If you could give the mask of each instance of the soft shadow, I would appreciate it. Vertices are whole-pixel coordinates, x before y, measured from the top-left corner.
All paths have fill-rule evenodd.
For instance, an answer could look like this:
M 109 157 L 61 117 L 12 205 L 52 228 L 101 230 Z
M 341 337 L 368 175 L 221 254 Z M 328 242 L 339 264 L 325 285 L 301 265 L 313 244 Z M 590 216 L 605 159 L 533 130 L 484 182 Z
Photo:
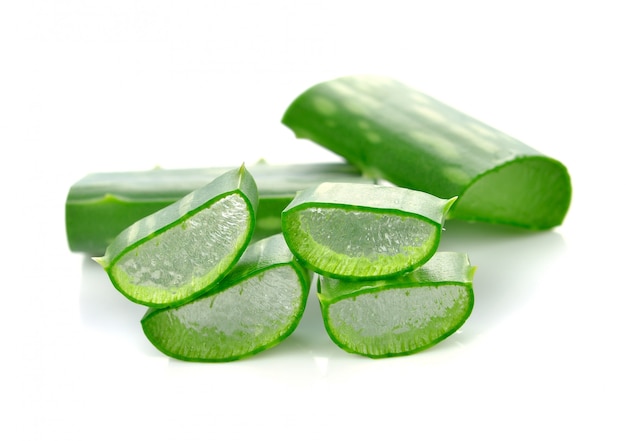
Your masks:
M 449 221 L 443 234 L 439 250 L 466 252 L 473 265 L 477 266 L 474 281 L 475 303 L 473 313 L 463 328 L 466 333 L 479 333 L 487 331 L 510 315 L 522 308 L 535 296 L 549 295 L 543 292 L 542 281 L 550 276 L 551 268 L 564 254 L 566 248 L 564 240 L 557 230 L 541 231 L 529 231 L 518 228 L 456 221 Z
M 475 304 L 472 314 L 460 331 L 437 345 L 411 357 L 419 358 L 423 362 L 455 352 L 459 346 L 471 345 L 472 340 L 481 334 L 492 330 L 501 322 L 524 307 L 536 296 L 549 295 L 542 287 L 542 281 L 550 277 L 551 268 L 564 254 L 566 245 L 558 230 L 535 232 L 500 226 L 448 221 L 438 250 L 465 252 L 477 269 L 474 280 Z M 256 376 L 283 381 L 284 371 L 289 370 L 293 379 L 335 377 L 348 377 L 358 371 L 376 369 L 394 361 L 383 362 L 347 353 L 335 345 L 326 333 L 316 293 L 316 281 L 314 277 L 304 314 L 296 330 L 277 346 L 248 358 L 235 362 L 239 368 Z M 84 258 L 80 294 L 80 315 L 85 324 L 100 331 L 136 341 L 136 347 L 150 356 L 161 355 L 146 340 L 141 330 L 140 320 L 146 311 L 145 307 L 131 302 L 116 290 L 101 267 L 90 259 Z M 189 364 L 171 359 L 169 364 L 174 371 Z
M 115 335 L 122 335 L 125 339 L 129 336 L 137 336 L 138 341 L 143 337 L 140 322 L 147 308 L 130 301 L 114 288 L 106 273 L 101 266 L 86 256 L 82 266 L 82 275 L 79 302 L 80 317 L 85 325 L 100 331 Z
M 347 353 L 333 343 L 326 333 L 316 292 L 316 279 L 312 284 L 304 314 L 298 327 L 292 335 L 275 347 L 246 359 L 237 361 L 237 366 L 260 379 L 281 383 L 286 381 L 285 373 L 292 382 L 333 379 L 332 381 L 347 380 L 359 375 L 367 375 L 381 369 L 397 369 L 410 359 L 412 363 L 429 364 L 457 355 L 468 347 L 480 334 L 492 331 L 496 326 L 529 303 L 532 297 L 544 295 L 541 284 L 543 279 L 550 276 L 550 268 L 564 253 L 565 247 L 564 240 L 557 231 L 533 232 L 508 227 L 456 222 L 448 222 L 439 250 L 466 252 L 477 269 L 474 281 L 475 305 L 472 315 L 460 330 L 445 340 L 426 350 L 409 356 L 375 360 L 363 356 Z

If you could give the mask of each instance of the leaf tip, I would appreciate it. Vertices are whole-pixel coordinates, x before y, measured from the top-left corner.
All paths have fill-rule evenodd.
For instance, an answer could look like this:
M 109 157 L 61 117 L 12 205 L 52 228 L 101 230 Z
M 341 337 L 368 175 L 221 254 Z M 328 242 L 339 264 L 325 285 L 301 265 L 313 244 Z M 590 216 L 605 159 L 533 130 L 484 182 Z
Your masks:
M 453 196 L 447 200 L 444 206 L 444 215 L 446 215 L 450 210 L 454 204 L 455 204 L 459 197 L 457 196 Z
M 473 281 L 477 268 L 477 266 L 473 265 L 471 265 L 468 269 L 468 279 L 471 281 Z

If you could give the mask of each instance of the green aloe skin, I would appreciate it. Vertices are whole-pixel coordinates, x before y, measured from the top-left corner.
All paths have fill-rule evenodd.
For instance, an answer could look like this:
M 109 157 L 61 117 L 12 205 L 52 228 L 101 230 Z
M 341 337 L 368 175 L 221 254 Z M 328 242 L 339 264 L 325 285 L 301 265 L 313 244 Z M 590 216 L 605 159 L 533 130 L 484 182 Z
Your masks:
M 342 156 L 370 176 L 387 180 L 395 185 L 427 192 L 442 198 L 460 197 L 449 214 L 450 218 L 518 226 L 530 229 L 548 229 L 561 224 L 569 208 L 572 190 L 569 173 L 562 163 L 544 155 L 527 145 L 396 80 L 378 76 L 359 75 L 343 77 L 318 84 L 305 91 L 292 102 L 283 116 L 283 123 L 293 131 L 297 137 L 311 140 Z
M 215 287 L 194 300 L 176 307 L 148 310 L 141 323 L 146 336 L 157 349 L 171 357 L 188 361 L 225 362 L 247 357 L 277 345 L 293 332 L 302 317 L 310 287 L 310 274 L 293 256 L 279 233 L 251 244 L 233 270 Z
M 320 276 L 318 283 L 318 294 L 325 326 L 332 341 L 347 352 L 374 358 L 409 355 L 433 346 L 450 336 L 462 326 L 470 315 L 474 304 L 474 296 L 472 282 L 475 270 L 464 253 L 438 252 L 426 263 L 414 271 L 392 279 L 372 281 L 347 281 Z
M 250 173 L 243 166 L 221 175 L 206 185 L 188 194 L 176 202 L 136 222 L 120 233 L 106 250 L 104 256 L 94 258 L 106 271 L 116 289 L 134 302 L 150 306 L 162 307 L 183 303 L 199 295 L 217 283 L 230 271 L 251 241 L 258 198 L 256 183 Z
M 69 249 L 92 254 L 107 247 L 104 256 L 97 259 L 118 289 L 131 300 L 151 307 L 141 321 L 145 336 L 163 353 L 182 360 L 215 362 L 237 360 L 275 346 L 293 332 L 303 314 L 312 271 L 318 274 L 317 292 L 325 327 L 331 340 L 345 351 L 373 358 L 409 355 L 431 347 L 455 333 L 470 316 L 474 303 L 473 280 L 475 268 L 464 253 L 436 252 L 444 220 L 455 218 L 541 230 L 561 225 L 568 211 L 572 192 L 570 176 L 564 164 L 491 127 L 391 78 L 361 75 L 340 78 L 313 86 L 292 102 L 282 119 L 298 138 L 307 138 L 346 158 L 347 164 L 260 165 L 228 171 L 224 169 L 167 170 L 89 175 L 71 188 L 65 205 Z M 146 275 L 168 270 L 163 255 L 188 268 L 181 279 L 169 279 L 168 283 L 144 283 Z M 222 254 L 208 263 L 200 251 L 221 248 Z M 374 185 L 380 178 L 393 185 Z
M 444 199 L 422 192 L 391 186 L 351 183 L 324 183 L 299 192 L 282 213 L 283 234 L 292 252 L 316 273 L 338 278 L 351 279 L 373 279 L 391 277 L 411 270 L 422 264 L 432 256 L 438 246 L 445 217 L 456 198 Z
M 230 169 L 221 166 L 195 169 L 157 169 L 145 171 L 94 173 L 88 175 L 71 186 L 66 199 L 65 210 L 66 236 L 70 250 L 94 256 L 101 256 L 116 236 L 133 223 L 177 201 L 189 193 L 207 184 Z M 255 231 L 254 236 L 255 240 L 281 232 L 281 213 L 299 190 L 323 182 L 373 182 L 373 179 L 364 177 L 358 168 L 344 163 L 327 163 L 276 165 L 258 163 L 247 168 L 257 184 L 259 196 Z

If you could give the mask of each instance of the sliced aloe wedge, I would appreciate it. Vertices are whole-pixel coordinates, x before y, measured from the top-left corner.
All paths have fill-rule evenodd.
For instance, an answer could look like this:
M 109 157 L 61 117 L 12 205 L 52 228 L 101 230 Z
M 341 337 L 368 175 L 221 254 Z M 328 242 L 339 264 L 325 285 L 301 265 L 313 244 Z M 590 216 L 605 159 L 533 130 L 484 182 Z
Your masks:
M 243 253 L 253 234 L 258 197 L 255 181 L 248 171 L 243 167 L 226 172 L 207 185 L 196 190 L 174 203 L 136 222 L 119 234 L 106 250 L 104 256 L 94 259 L 103 266 L 115 287 L 130 300 L 144 305 L 161 307 L 185 302 L 210 288 L 226 275 Z
M 101 256 L 116 236 L 133 223 L 175 202 L 191 192 L 206 185 L 217 177 L 231 169 L 223 166 L 191 169 L 165 169 L 159 168 L 143 171 L 106 172 L 89 174 L 72 185 L 68 192 L 65 205 L 65 218 L 67 242 L 71 251 L 84 253 L 94 256 Z M 299 190 L 324 182 L 351 182 L 374 183 L 373 179 L 364 177 L 359 169 L 346 163 L 272 164 L 261 162 L 246 167 L 257 183 L 259 197 L 254 238 L 258 239 L 279 233 L 281 229 L 281 213 Z
M 222 362 L 236 360 L 263 351 L 280 343 L 294 331 L 303 314 L 310 286 L 309 272 L 293 257 L 282 236 L 278 234 L 251 244 L 232 271 L 216 287 L 197 298 L 183 305 L 161 309 L 150 309 L 141 321 L 144 333 L 154 346 L 165 354 L 174 358 L 191 361 Z
M 437 344 L 458 330 L 470 315 L 474 304 L 473 279 L 475 270 L 464 253 L 438 252 L 426 263 L 414 271 L 397 278 L 371 282 L 338 280 L 321 276 L 318 281 L 318 293 L 325 327 L 331 339 L 345 351 L 374 358 L 378 358 L 413 354 Z
M 427 192 L 443 198 L 458 196 L 458 201 L 449 213 L 450 218 L 518 226 L 530 229 L 549 229 L 562 223 L 570 205 L 572 189 L 568 171 L 562 163 L 499 131 L 394 79 L 378 76 L 357 75 L 338 78 L 315 85 L 301 94 L 290 104 L 283 117 L 283 123 L 293 131 L 298 138 L 306 138 L 342 156 L 371 176 L 384 179 L 399 186 Z
M 422 192 L 396 187 L 371 184 L 345 183 L 324 183 L 299 192 L 282 213 L 283 235 L 292 252 L 316 273 L 337 278 L 352 279 L 369 279 L 389 277 L 412 270 L 426 261 L 433 255 L 439 243 L 442 227 L 446 214 L 456 198 L 442 199 Z

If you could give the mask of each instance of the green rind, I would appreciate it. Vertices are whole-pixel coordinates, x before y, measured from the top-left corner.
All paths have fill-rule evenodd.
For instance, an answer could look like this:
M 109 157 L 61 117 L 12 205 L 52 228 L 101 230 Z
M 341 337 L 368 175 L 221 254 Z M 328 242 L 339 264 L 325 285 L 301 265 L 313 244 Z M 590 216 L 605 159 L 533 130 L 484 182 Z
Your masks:
M 71 251 L 85 253 L 92 256 L 102 256 L 118 234 L 135 222 L 175 202 L 194 190 L 204 186 L 232 168 L 210 167 L 199 169 L 157 169 L 145 171 L 102 173 L 89 174 L 71 186 L 66 199 L 65 210 L 65 227 L 68 246 Z M 275 165 L 260 163 L 247 168 L 257 182 L 259 198 L 254 236 L 254 241 L 280 232 L 280 219 L 281 213 L 298 191 L 321 182 L 373 182 L 353 166 L 345 163 L 326 163 Z
M 249 172 L 242 165 L 241 169 L 228 171 L 206 185 L 188 194 L 181 199 L 154 213 L 139 220 L 121 232 L 107 248 L 104 256 L 94 259 L 104 268 L 115 288 L 131 301 L 148 306 L 162 307 L 182 304 L 206 291 L 219 282 L 235 265 L 252 239 L 255 223 L 255 215 L 258 199 L 256 184 Z M 240 241 L 240 245 L 216 273 L 211 273 L 211 280 L 207 280 L 205 285 L 190 289 L 173 290 L 168 299 L 158 302 L 141 297 L 141 292 L 148 289 L 127 286 L 124 276 L 116 270 L 115 265 L 120 259 L 141 245 L 151 240 L 155 240 L 158 236 L 179 225 L 201 211 L 210 208 L 215 202 L 233 194 L 239 195 L 245 203 L 250 216 L 246 236 Z M 165 290 L 158 290 L 166 297 Z
M 471 265 L 468 255 L 464 253 L 445 251 L 437 251 L 427 263 L 412 271 L 392 279 L 362 280 L 346 280 L 327 277 L 318 278 L 318 293 L 321 302 L 326 304 L 335 302 L 347 297 L 357 295 L 365 290 L 378 290 L 397 285 L 420 285 L 432 283 L 455 282 L 471 285 L 477 267 Z
M 366 282 L 345 281 L 324 277 L 319 277 L 317 288 L 325 328 L 331 340 L 344 351 L 372 358 L 385 358 L 410 355 L 427 349 L 441 342 L 457 331 L 470 317 L 474 303 L 473 278 L 476 268 L 470 264 L 466 255 L 462 253 L 438 252 L 424 265 L 415 271 L 404 275 L 396 279 L 379 280 L 372 283 Z M 385 291 L 406 288 L 446 286 L 451 285 L 461 286 L 467 291 L 467 306 L 464 312 L 453 325 L 425 344 L 399 351 L 383 350 L 376 353 L 362 351 L 356 348 L 357 344 L 340 338 L 334 326 L 330 323 L 329 310 L 334 304 L 356 298 L 362 295 L 385 295 Z
M 444 221 L 445 215 L 456 200 L 456 195 L 449 198 L 440 198 L 429 193 L 392 186 L 359 183 L 325 182 L 318 185 L 306 188 L 296 194 L 293 200 L 283 211 L 283 215 L 294 209 L 305 206 L 328 205 L 334 205 L 348 207 L 387 210 L 419 215 L 440 224 Z
M 448 328 L 446 332 L 442 332 L 438 337 L 431 340 L 425 344 L 415 346 L 409 349 L 397 351 L 389 350 L 383 351 L 379 353 L 369 353 L 358 349 L 353 345 L 337 337 L 335 329 L 330 324 L 328 318 L 330 306 L 322 305 L 322 314 L 324 318 L 324 326 L 331 340 L 339 347 L 346 352 L 375 359 L 397 357 L 410 355 L 418 353 L 430 348 L 440 343 L 452 335 L 459 330 L 470 316 L 473 308 L 474 300 L 473 288 L 465 287 L 468 291 L 468 296 L 469 302 L 464 315 L 458 320 L 454 326 Z M 453 282 L 439 285 L 455 285 Z M 439 284 L 432 284 L 428 286 L 436 286 Z M 368 294 L 367 291 L 361 294 Z
M 442 199 L 426 193 L 395 187 L 370 184 L 323 183 L 315 187 L 308 188 L 298 193 L 282 214 L 282 228 L 285 239 L 293 254 L 314 272 L 326 276 L 344 279 L 367 279 L 390 278 L 414 269 L 426 262 L 435 252 L 440 241 L 441 229 L 447 213 L 457 198 Z M 339 209 L 347 212 L 370 213 L 417 220 L 432 226 L 432 233 L 418 249 L 408 244 L 403 255 L 381 255 L 377 261 L 372 258 L 348 258 L 343 254 L 317 243 L 307 240 L 309 236 L 300 222 L 300 212 L 308 209 L 318 209 L 322 210 Z M 336 231 L 338 236 L 350 231 Z M 330 230 L 337 227 L 329 226 Z
M 218 286 L 185 304 L 174 308 L 152 308 L 147 311 L 141 321 L 142 328 L 149 341 L 160 351 L 170 357 L 186 361 L 201 362 L 229 362 L 248 357 L 276 346 L 286 339 L 295 330 L 303 315 L 310 287 L 310 274 L 294 257 L 289 251 L 281 235 L 274 235 L 251 244 L 235 267 Z M 155 332 L 154 321 L 163 314 L 167 314 L 174 309 L 188 307 L 201 300 L 214 296 L 218 296 L 226 290 L 254 277 L 262 277 L 265 272 L 282 266 L 287 266 L 293 269 L 299 282 L 300 290 L 300 304 L 290 323 L 272 340 L 257 345 L 251 350 L 225 357 L 189 356 L 172 350 L 163 343 L 162 337 L 171 334 L 167 331 Z M 246 338 L 254 339 L 254 335 Z
M 393 79 L 376 76 L 362 75 L 343 77 L 315 85 L 296 98 L 285 112 L 282 122 L 293 131 L 298 138 L 306 138 L 321 145 L 342 156 L 371 176 L 384 179 L 398 186 L 424 191 L 443 198 L 459 196 L 459 200 L 449 213 L 451 217 L 512 225 L 532 229 L 548 229 L 563 223 L 571 201 L 571 179 L 564 165 L 521 142 Z M 532 177 L 519 181 L 519 174 L 506 175 L 511 169 L 506 166 L 516 163 L 523 167 L 530 166 L 529 173 Z M 498 188 L 499 180 L 492 181 L 488 177 L 497 170 L 504 174 L 506 182 L 517 184 L 506 186 L 510 193 Z M 530 205 L 517 201 L 521 194 Z M 493 200 L 492 195 L 502 195 Z
M 229 194 L 236 193 L 240 194 L 247 203 L 252 212 L 256 212 L 258 205 L 258 192 L 254 179 L 246 169 L 242 168 L 238 170 L 229 170 L 206 185 L 191 192 L 164 208 L 139 220 L 121 232 L 107 248 L 103 257 L 99 260 L 109 266 L 120 257 L 122 251 L 128 252 L 129 248 L 133 248 L 188 218 L 199 211 L 213 204 L 216 200 L 221 199 Z

